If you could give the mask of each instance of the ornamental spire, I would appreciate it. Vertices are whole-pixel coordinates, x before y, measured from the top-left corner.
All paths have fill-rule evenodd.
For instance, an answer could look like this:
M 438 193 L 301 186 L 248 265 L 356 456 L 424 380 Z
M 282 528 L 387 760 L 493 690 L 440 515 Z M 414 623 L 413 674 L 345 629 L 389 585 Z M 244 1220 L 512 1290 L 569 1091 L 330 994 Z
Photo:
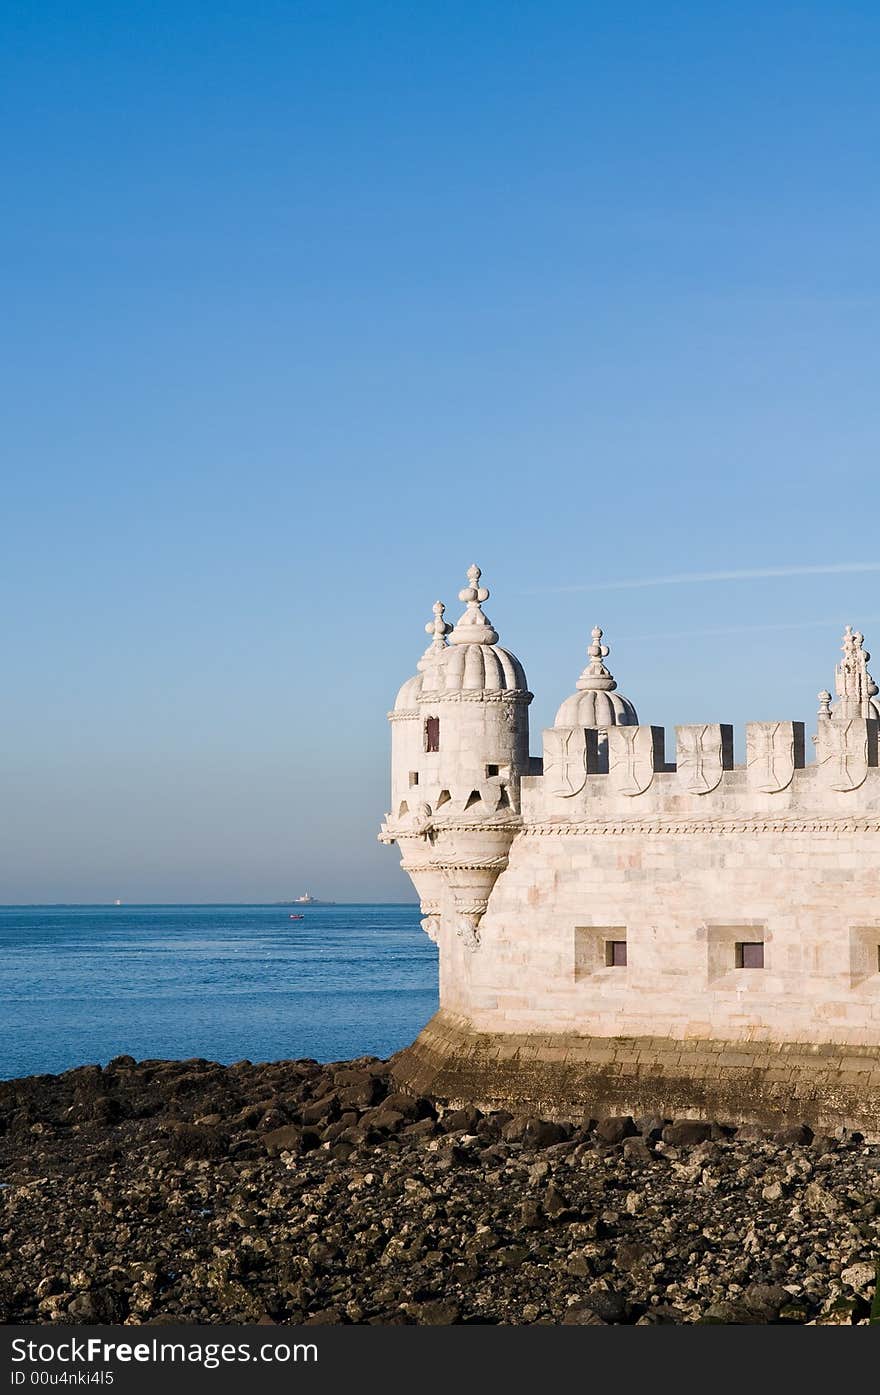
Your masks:
M 844 634 L 842 646 L 843 658 L 835 671 L 835 688 L 838 699 L 834 715 L 842 719 L 861 717 L 874 717 L 877 713 L 870 699 L 878 693 L 878 687 L 866 668 L 871 656 L 864 648 L 864 636 L 847 624 Z
M 445 612 L 445 605 L 439 600 L 433 604 L 433 620 L 428 622 L 424 627 L 427 634 L 432 635 L 432 640 L 416 667 L 422 671 L 437 659 L 447 647 L 447 636 L 452 632 L 453 626 L 443 619 Z
M 603 643 L 603 630 L 596 625 L 591 632 L 592 641 L 587 650 L 589 662 L 575 685 L 578 690 L 589 690 L 612 691 L 616 689 L 617 684 L 604 662 L 610 651 L 609 646 Z
M 479 585 L 482 572 L 476 564 L 472 564 L 467 573 L 470 584 L 459 592 L 459 599 L 466 603 L 466 609 L 453 630 L 450 639 L 451 644 L 495 644 L 499 637 L 491 622 L 482 610 L 482 603 L 488 599 L 490 593 L 488 589 Z

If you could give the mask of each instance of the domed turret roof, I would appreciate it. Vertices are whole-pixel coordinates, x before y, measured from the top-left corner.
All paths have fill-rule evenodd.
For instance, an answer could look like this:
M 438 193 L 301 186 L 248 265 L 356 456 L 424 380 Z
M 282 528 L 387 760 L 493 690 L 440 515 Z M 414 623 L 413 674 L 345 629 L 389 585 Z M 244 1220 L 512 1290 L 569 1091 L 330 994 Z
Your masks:
M 498 645 L 498 633 L 482 609 L 482 603 L 489 598 L 489 590 L 479 585 L 481 574 L 480 568 L 472 564 L 467 573 L 469 585 L 459 593 L 459 599 L 466 603 L 466 609 L 451 632 L 448 647 L 444 646 L 424 672 L 421 693 L 423 697 L 434 691 L 439 695 L 462 691 L 509 692 L 527 690 L 527 681 L 521 662 L 512 654 Z
M 604 662 L 610 651 L 608 646 L 602 643 L 603 631 L 597 626 L 592 631 L 592 640 L 587 652 L 590 661 L 575 685 L 578 690 L 562 703 L 556 715 L 554 726 L 601 728 L 619 725 L 638 725 L 638 715 L 631 701 L 616 691 L 617 684 Z
M 452 632 L 453 626 L 443 620 L 445 605 L 439 600 L 434 603 L 433 610 L 434 619 L 425 625 L 425 631 L 433 637 L 431 642 L 417 665 L 418 672 L 404 682 L 398 692 L 394 705 L 394 711 L 410 710 L 416 708 L 422 689 L 425 672 L 431 668 L 447 648 L 446 636 Z

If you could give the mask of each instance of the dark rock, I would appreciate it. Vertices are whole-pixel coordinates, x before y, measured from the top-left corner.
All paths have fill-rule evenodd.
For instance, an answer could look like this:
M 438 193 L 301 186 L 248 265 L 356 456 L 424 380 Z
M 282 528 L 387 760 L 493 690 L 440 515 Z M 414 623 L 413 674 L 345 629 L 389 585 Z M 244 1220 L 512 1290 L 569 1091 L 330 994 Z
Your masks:
M 202 1126 L 182 1123 L 170 1127 L 167 1143 L 168 1151 L 173 1159 L 196 1159 L 207 1160 L 220 1157 L 226 1153 L 228 1145 L 228 1139 L 216 1129 Z
M 431 1101 L 423 1097 L 415 1097 L 403 1092 L 396 1092 L 388 1095 L 383 1103 L 383 1108 L 395 1111 L 409 1121 L 435 1116 L 435 1111 Z
M 569 1306 L 566 1310 L 562 1319 L 563 1325 L 606 1325 L 605 1321 L 597 1314 L 592 1306 L 582 1302 L 578 1302 Z
M 333 1092 L 302 1107 L 300 1114 L 300 1118 L 303 1125 L 315 1125 L 331 1121 L 338 1116 L 339 1099 L 337 1093 Z
M 623 1155 L 629 1162 L 642 1163 L 650 1163 L 654 1161 L 655 1156 L 643 1137 L 632 1137 L 624 1140 L 622 1149 Z
M 544 1225 L 544 1214 L 539 1203 L 531 1199 L 526 1199 L 521 1203 L 519 1224 L 522 1229 L 537 1229 Z
M 496 1253 L 497 1261 L 508 1268 L 517 1268 L 528 1258 L 530 1253 L 527 1247 L 514 1245 L 499 1248 Z
M 306 1318 L 303 1325 L 307 1326 L 328 1325 L 341 1325 L 344 1321 L 343 1313 L 340 1308 L 332 1306 L 320 1310 Z
M 634 1136 L 638 1133 L 632 1116 L 610 1116 L 601 1120 L 598 1124 L 595 1131 L 598 1138 L 606 1144 L 615 1145 L 622 1143 L 624 1139 Z
M 276 1157 L 285 1151 L 297 1155 L 304 1152 L 303 1131 L 298 1125 L 289 1124 L 262 1135 L 261 1142 L 269 1157 Z
M 675 1147 L 687 1147 L 697 1145 L 710 1139 L 712 1131 L 712 1124 L 704 1121 L 684 1119 L 666 1125 L 661 1133 L 663 1142 Z
M 787 1126 L 777 1131 L 773 1136 L 775 1142 L 785 1146 L 809 1146 L 813 1142 L 814 1134 L 811 1128 L 805 1124 Z
M 458 1109 L 444 1112 L 440 1121 L 440 1127 L 444 1133 L 460 1132 L 467 1133 L 476 1133 L 479 1126 L 483 1119 L 482 1113 L 476 1109 Z
M 501 1137 L 506 1142 L 521 1142 L 531 1121 L 528 1116 L 518 1115 L 507 1119 L 501 1129 Z
M 630 1241 L 623 1241 L 618 1247 L 616 1257 L 616 1264 L 618 1268 L 627 1271 L 635 1269 L 644 1261 L 652 1257 L 652 1250 L 647 1244 Z
M 566 1196 L 552 1183 L 546 1189 L 543 1199 L 543 1210 L 553 1220 L 569 1209 L 569 1202 Z
M 522 1139 L 524 1146 L 536 1149 L 544 1149 L 567 1140 L 571 1131 L 569 1126 L 553 1122 L 530 1119 L 524 1131 Z
M 685 1323 L 687 1318 L 683 1310 L 671 1305 L 661 1303 L 651 1305 L 639 1319 L 637 1325 L 676 1325 Z
M 409 1304 L 407 1310 L 419 1325 L 452 1325 L 459 1322 L 461 1313 L 460 1305 L 456 1300 L 449 1298 Z
M 743 1303 L 737 1303 L 729 1301 L 717 1301 L 709 1305 L 699 1320 L 700 1324 L 713 1325 L 743 1325 L 754 1324 L 758 1319 L 754 1313 Z
M 341 1086 L 338 1090 L 339 1107 L 344 1110 L 355 1107 L 370 1107 L 382 1099 L 384 1092 L 381 1081 L 377 1077 L 366 1074 L 359 1083 Z
M 604 1323 L 622 1323 L 627 1320 L 630 1310 L 630 1305 L 624 1293 L 611 1290 L 591 1293 L 585 1302 Z
M 778 1285 L 759 1283 L 752 1283 L 745 1291 L 743 1295 L 743 1301 L 749 1310 L 766 1320 L 776 1317 L 782 1308 L 791 1303 L 792 1295 L 784 1288 Z

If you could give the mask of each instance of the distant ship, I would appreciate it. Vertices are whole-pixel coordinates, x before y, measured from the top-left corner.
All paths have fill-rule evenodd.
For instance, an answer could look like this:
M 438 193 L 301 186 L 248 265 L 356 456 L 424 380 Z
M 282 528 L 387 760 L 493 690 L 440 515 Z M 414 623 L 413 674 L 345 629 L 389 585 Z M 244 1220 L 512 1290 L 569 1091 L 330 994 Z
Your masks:
M 316 898 L 309 893 L 305 892 L 299 896 L 291 899 L 272 903 L 270 904 L 282 906 L 288 905 L 301 906 L 331 906 L 337 904 L 332 901 L 326 901 Z

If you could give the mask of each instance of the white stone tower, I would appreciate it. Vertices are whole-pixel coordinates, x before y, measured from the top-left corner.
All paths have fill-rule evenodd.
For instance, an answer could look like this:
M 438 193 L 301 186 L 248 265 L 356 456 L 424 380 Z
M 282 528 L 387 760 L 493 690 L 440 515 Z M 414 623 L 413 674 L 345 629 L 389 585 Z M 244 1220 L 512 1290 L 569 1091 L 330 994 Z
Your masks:
M 401 687 L 389 718 L 392 724 L 392 807 L 379 836 L 386 842 L 399 842 L 403 865 L 419 893 L 425 930 L 436 940 L 448 935 L 470 950 L 479 943 L 479 924 L 499 872 L 506 866 L 509 847 L 520 826 L 520 781 L 529 771 L 528 706 L 532 699 L 519 659 L 498 645 L 498 634 L 482 608 L 490 592 L 480 585 L 481 571 L 475 564 L 468 571 L 468 585 L 458 595 L 467 607 L 453 629 L 443 619 L 443 603 L 434 604 L 434 619 L 426 628 L 434 638 L 418 665 L 418 673 Z

